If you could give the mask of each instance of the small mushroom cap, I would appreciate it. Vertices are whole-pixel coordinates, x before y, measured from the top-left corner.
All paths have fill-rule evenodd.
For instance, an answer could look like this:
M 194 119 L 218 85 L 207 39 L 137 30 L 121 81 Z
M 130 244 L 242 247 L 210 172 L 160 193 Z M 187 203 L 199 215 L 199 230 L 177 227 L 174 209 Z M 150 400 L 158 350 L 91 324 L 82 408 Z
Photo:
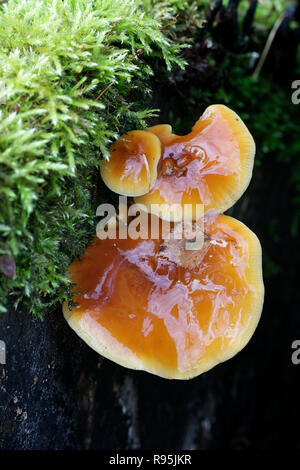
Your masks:
M 159 215 L 159 209 L 157 205 L 165 204 L 164 213 L 159 216 L 169 220 L 179 221 L 181 217 L 180 207 L 183 208 L 185 204 L 185 220 L 197 220 L 196 204 L 204 204 L 204 211 L 208 213 L 212 211 L 222 213 L 232 206 L 241 196 L 246 189 L 251 179 L 255 152 L 255 143 L 246 126 L 236 113 L 223 105 L 213 105 L 208 107 L 204 113 L 192 128 L 192 132 L 184 136 L 173 135 L 170 125 L 160 125 L 149 128 L 148 131 L 159 137 L 162 145 L 162 157 L 158 167 L 158 175 L 155 183 L 151 190 L 143 196 L 135 198 L 136 202 L 145 205 L 148 211 Z
M 139 196 L 145 194 L 152 188 L 157 176 L 157 165 L 161 155 L 161 146 L 158 137 L 146 131 L 134 130 L 123 136 L 110 147 L 110 157 L 109 161 L 103 163 L 100 169 L 101 175 L 104 182 L 111 190 L 121 195 L 134 196 Z
M 81 261 L 74 261 L 70 268 L 72 282 L 76 284 L 76 292 L 84 292 L 74 296 L 75 305 L 71 310 L 65 302 L 63 308 L 64 315 L 69 324 L 84 341 L 100 354 L 128 368 L 143 370 L 166 378 L 187 379 L 197 376 L 238 353 L 248 342 L 253 334 L 261 315 L 264 291 L 262 276 L 260 244 L 256 236 L 242 223 L 228 216 L 209 217 L 205 223 L 206 240 L 210 243 L 198 265 L 188 268 L 177 264 L 161 252 L 162 240 L 97 240 L 90 246 Z

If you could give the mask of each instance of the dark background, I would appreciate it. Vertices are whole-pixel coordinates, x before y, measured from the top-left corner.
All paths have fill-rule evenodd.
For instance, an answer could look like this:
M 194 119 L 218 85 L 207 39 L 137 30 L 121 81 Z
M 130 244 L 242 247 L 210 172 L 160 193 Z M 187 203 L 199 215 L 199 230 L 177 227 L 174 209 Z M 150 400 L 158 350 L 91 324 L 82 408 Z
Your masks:
M 266 39 L 257 33 L 250 9 L 246 18 L 238 18 L 236 7 L 239 2 L 229 2 L 228 8 L 220 7 L 220 2 L 212 2 L 205 31 L 195 32 L 195 45 L 185 54 L 189 64 L 185 71 L 156 83 L 153 106 L 162 108 L 158 122 L 172 122 L 176 130 L 188 128 L 195 114 L 199 115 L 206 105 L 221 99 L 240 113 L 251 130 L 258 145 L 258 160 L 249 189 L 229 213 L 249 226 L 261 240 L 264 256 L 265 303 L 261 320 L 252 339 L 245 349 L 231 360 L 190 381 L 169 381 L 146 373 L 127 370 L 99 356 L 79 339 L 62 318 L 61 307 L 53 308 L 42 322 L 28 315 L 19 308 L 1 316 L 0 325 L 0 338 L 6 341 L 7 365 L 0 365 L 0 449 L 252 449 L 300 448 L 300 434 L 299 429 L 300 409 L 299 389 L 300 365 L 294 365 L 291 360 L 293 340 L 300 339 L 299 236 L 297 230 L 297 185 L 300 159 L 299 126 L 300 105 L 290 105 L 291 82 L 300 76 L 297 66 L 297 49 L 300 33 L 297 5 L 287 10 L 256 85 L 251 85 L 247 77 L 254 71 L 241 70 L 242 57 L 250 51 L 262 49 Z M 275 132 L 274 119 L 277 119 L 281 134 L 261 153 L 262 146 Z M 276 100 L 277 115 L 264 113 L 264 106 L 269 107 Z M 237 89 L 238 74 L 246 78 Z M 182 108 L 187 116 L 182 119 Z M 249 2 L 253 9 L 256 2 Z

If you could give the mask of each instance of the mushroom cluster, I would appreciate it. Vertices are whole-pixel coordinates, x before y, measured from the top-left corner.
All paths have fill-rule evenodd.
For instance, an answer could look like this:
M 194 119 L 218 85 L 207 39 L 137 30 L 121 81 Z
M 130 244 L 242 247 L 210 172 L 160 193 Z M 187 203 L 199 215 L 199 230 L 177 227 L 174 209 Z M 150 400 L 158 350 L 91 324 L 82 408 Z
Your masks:
M 64 315 L 69 324 L 84 341 L 100 354 L 126 367 L 147 371 L 165 378 L 188 379 L 196 376 L 233 356 L 247 344 L 254 332 L 261 314 L 264 294 L 260 243 L 254 233 L 239 221 L 223 214 L 243 194 L 251 178 L 255 149 L 255 145 L 250 133 L 238 115 L 223 105 L 213 105 L 208 108 L 186 136 L 176 136 L 169 125 L 158 125 L 143 131 L 132 131 L 118 140 L 110 149 L 110 160 L 101 167 L 102 179 L 113 192 L 132 197 L 147 213 L 150 230 L 146 236 L 138 238 L 95 239 L 80 260 L 75 260 L 70 267 L 70 276 L 76 292 L 73 307 L 66 302 L 63 306 Z M 166 238 L 162 230 L 157 238 L 150 237 L 151 225 L 155 219 L 171 221 L 173 235 L 184 212 L 184 220 L 193 225 L 200 226 L 196 209 L 200 203 L 204 208 L 204 243 L 192 251 L 183 240 L 172 237 Z

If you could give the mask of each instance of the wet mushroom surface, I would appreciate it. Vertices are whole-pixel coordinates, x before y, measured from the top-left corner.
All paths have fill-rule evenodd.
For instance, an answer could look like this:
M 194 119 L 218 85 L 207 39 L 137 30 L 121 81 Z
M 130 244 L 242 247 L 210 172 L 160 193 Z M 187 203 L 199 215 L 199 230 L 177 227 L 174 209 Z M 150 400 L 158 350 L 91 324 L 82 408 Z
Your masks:
M 75 260 L 69 269 L 75 292 L 80 292 L 73 298 L 76 303 L 71 309 L 66 302 L 63 309 L 66 320 L 81 338 L 100 354 L 126 367 L 143 370 L 166 378 L 187 379 L 198 375 L 233 356 L 243 348 L 250 339 L 260 318 L 264 293 L 261 265 L 261 249 L 257 237 L 243 223 L 224 215 L 205 218 L 206 241 L 203 247 L 205 251 L 199 262 L 187 266 L 177 265 L 162 248 L 164 240 L 138 239 L 95 240 L 87 249 L 81 260 Z M 200 255 L 195 250 L 195 257 Z
M 157 168 L 157 178 L 151 190 L 144 195 L 134 198 L 137 203 L 144 204 L 148 211 L 164 218 L 176 221 L 181 220 L 183 207 L 186 220 L 197 220 L 196 204 L 203 204 L 206 212 L 217 212 L 222 213 L 232 206 L 241 196 L 251 180 L 255 151 L 255 143 L 246 126 L 236 113 L 224 105 L 210 105 L 195 124 L 190 133 L 184 136 L 173 135 L 171 126 L 164 124 L 148 128 L 149 133 L 155 134 L 160 140 L 162 148 L 162 155 Z M 163 212 L 157 205 L 165 205 Z
M 157 165 L 161 155 L 161 145 L 158 137 L 153 134 L 146 131 L 138 130 L 134 130 L 123 136 L 111 146 L 109 161 L 104 161 L 100 169 L 101 176 L 106 185 L 113 191 L 119 194 L 130 196 L 137 196 L 145 194 L 152 188 L 157 176 Z

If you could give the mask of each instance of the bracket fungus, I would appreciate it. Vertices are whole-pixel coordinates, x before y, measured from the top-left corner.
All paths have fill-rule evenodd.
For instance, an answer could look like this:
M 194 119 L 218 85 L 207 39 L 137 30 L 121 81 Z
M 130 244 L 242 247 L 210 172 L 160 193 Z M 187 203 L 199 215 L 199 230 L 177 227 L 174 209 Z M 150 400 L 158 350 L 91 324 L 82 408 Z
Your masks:
M 241 196 L 249 184 L 252 173 L 255 151 L 255 143 L 246 126 L 236 113 L 223 105 L 210 105 L 195 124 L 189 134 L 182 136 L 173 135 L 171 126 L 164 124 L 148 128 L 148 133 L 155 136 L 159 142 L 152 139 L 146 139 L 146 131 L 132 131 L 112 145 L 110 152 L 111 158 L 101 169 L 102 178 L 106 185 L 116 193 L 135 197 L 136 202 L 144 205 L 148 211 L 168 220 L 181 221 L 183 207 L 185 220 L 197 220 L 195 209 L 199 204 L 204 205 L 206 213 L 210 211 L 221 213 L 230 208 Z
M 244 224 L 228 216 L 221 215 L 205 220 L 207 238 L 204 255 L 201 262 L 187 267 L 178 265 L 160 248 L 164 240 L 108 240 L 96 240 L 88 248 L 81 261 L 73 261 L 70 270 L 72 282 L 80 286 L 82 293 L 75 296 L 75 305 L 71 310 L 66 302 L 63 309 L 66 320 L 82 339 L 100 354 L 126 367 L 147 371 L 166 378 L 189 379 L 232 357 L 245 346 L 253 334 L 261 314 L 263 298 L 263 287 L 261 265 L 261 251 L 258 239 Z
M 131 131 L 110 147 L 110 159 L 100 170 L 104 182 L 114 192 L 134 198 L 135 203 L 128 212 L 136 206 L 141 207 L 141 212 L 148 221 L 146 230 L 142 229 L 139 236 L 124 236 L 124 229 L 129 235 L 132 222 L 135 229 L 140 222 L 136 219 L 127 224 L 122 223 L 122 218 L 115 218 L 112 226 L 114 238 L 107 236 L 106 230 L 88 247 L 81 260 L 75 260 L 70 267 L 70 277 L 73 284 L 74 304 L 63 303 L 63 313 L 68 323 L 87 344 L 100 354 L 128 368 L 143 370 L 166 378 L 187 379 L 197 376 L 233 356 L 247 344 L 255 330 L 261 314 L 264 294 L 260 243 L 255 235 L 242 223 L 221 213 L 234 204 L 248 186 L 252 172 L 255 149 L 253 138 L 240 118 L 225 105 L 211 105 L 204 113 L 186 136 L 176 136 L 169 125 L 157 125 L 145 131 Z M 193 237 L 177 238 L 177 227 L 183 220 Z M 155 226 L 164 227 L 168 220 L 170 231 L 167 237 L 163 228 L 157 237 L 153 236 Z M 203 238 L 194 237 L 193 226 Z M 123 227 L 117 236 L 116 223 Z
M 137 196 L 145 194 L 151 189 L 157 178 L 157 165 L 161 155 L 161 145 L 157 136 L 146 131 L 134 130 L 123 136 L 110 147 L 110 159 L 101 166 L 100 170 L 103 181 L 111 190 L 119 194 L 127 196 Z
M 172 128 L 168 125 L 159 125 L 149 128 L 148 131 L 154 134 L 160 139 L 162 147 L 162 155 L 158 167 L 158 175 L 154 185 L 148 193 L 136 198 L 135 202 L 146 205 L 148 211 L 160 215 L 157 211 L 158 205 L 164 204 L 166 208 L 161 216 L 171 220 L 180 220 L 182 211 L 177 212 L 176 207 L 185 207 L 185 219 L 197 220 L 195 210 L 196 204 L 203 204 L 206 212 L 215 212 L 222 213 L 231 207 L 241 196 L 246 189 L 251 179 L 255 152 L 255 143 L 246 126 L 236 113 L 223 105 L 213 105 L 208 107 L 193 127 L 191 132 L 184 136 L 178 136 L 172 133 Z

